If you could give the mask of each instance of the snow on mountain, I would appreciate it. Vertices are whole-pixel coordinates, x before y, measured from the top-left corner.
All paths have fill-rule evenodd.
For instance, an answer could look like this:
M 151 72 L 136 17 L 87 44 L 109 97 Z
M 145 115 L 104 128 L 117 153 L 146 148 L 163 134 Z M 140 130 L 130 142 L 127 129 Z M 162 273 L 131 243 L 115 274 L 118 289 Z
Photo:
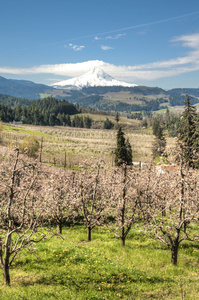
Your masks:
M 50 85 L 56 88 L 67 89 L 80 89 L 84 87 L 103 86 L 119 86 L 132 87 L 137 86 L 136 84 L 132 84 L 120 81 L 117 80 L 108 74 L 104 72 L 101 68 L 97 67 L 95 67 L 83 75 L 81 76 L 66 80 Z

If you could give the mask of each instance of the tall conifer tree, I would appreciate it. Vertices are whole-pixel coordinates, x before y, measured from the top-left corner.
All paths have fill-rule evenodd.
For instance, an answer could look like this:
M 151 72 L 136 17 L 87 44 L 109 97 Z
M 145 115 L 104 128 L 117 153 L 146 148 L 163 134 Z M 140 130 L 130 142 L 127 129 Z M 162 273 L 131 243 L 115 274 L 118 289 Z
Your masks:
M 131 146 L 129 142 L 129 140 L 125 141 L 124 133 L 121 128 L 120 126 L 117 133 L 117 147 L 115 150 L 115 165 L 118 166 L 122 165 L 123 164 L 131 165 L 132 163 L 132 151 Z
M 126 160 L 127 165 L 132 165 L 132 149 L 128 138 L 127 137 L 126 144 L 126 149 L 127 153 Z
M 180 140 L 184 143 L 184 157 L 187 163 L 190 167 L 199 167 L 197 156 L 198 149 L 199 145 L 199 134 L 197 128 L 197 123 L 198 116 L 197 118 L 196 108 L 191 104 L 190 99 L 188 95 L 186 95 L 185 106 L 184 111 L 182 115 L 181 125 L 179 139 Z
M 163 128 L 160 126 L 159 126 L 156 133 L 155 141 L 154 141 L 152 150 L 153 156 L 154 158 L 159 156 L 163 155 L 164 152 L 166 147 L 166 141 L 165 137 L 163 133 Z

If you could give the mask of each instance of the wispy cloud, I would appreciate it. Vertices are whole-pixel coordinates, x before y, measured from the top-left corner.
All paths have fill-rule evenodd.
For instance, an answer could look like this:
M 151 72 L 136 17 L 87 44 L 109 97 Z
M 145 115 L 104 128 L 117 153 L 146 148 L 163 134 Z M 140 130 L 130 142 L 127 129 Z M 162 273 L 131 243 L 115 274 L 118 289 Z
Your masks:
M 94 40 L 102 40 L 104 38 L 97 36 L 96 37 L 95 35 Z
M 119 34 L 118 34 L 114 36 L 106 36 L 105 40 L 106 39 L 118 39 L 126 35 L 126 33 L 121 33 Z
M 88 61 L 79 63 L 58 64 L 48 65 L 44 65 L 36 66 L 29 68 L 18 68 L 4 67 L 0 67 L 0 73 L 9 74 L 23 75 L 34 74 L 51 74 L 64 76 L 71 77 L 79 76 L 83 74 L 88 71 L 95 66 L 103 67 L 105 63 L 103 61 L 95 60 L 90 60 L 92 61 Z
M 111 37 L 111 35 L 104 37 L 96 36 L 95 35 L 94 40 L 109 40 L 110 39 L 115 40 L 119 39 L 127 34 L 125 33 L 120 33 L 116 35 L 112 35 Z
M 68 40 L 65 40 L 65 42 L 68 41 L 68 42 L 72 41 L 85 39 L 88 38 L 93 38 L 96 40 L 106 39 L 102 36 L 113 34 L 114 33 L 126 31 L 134 29 L 145 28 L 154 25 L 156 25 L 182 19 L 188 17 L 194 16 L 195 15 L 199 15 L 199 11 L 195 11 L 195 12 L 190 13 L 173 17 L 165 19 L 162 19 L 146 23 L 138 24 L 127 27 L 117 29 L 104 32 L 87 35 L 86 36 L 76 37 L 73 38 Z
M 70 43 L 70 44 L 64 46 L 67 48 L 69 48 L 75 51 L 80 51 L 84 49 L 86 47 L 82 45 L 80 46 Z
M 105 51 L 113 49 L 112 47 L 104 45 L 101 45 L 101 49 Z
M 99 66 L 106 72 L 113 76 L 119 80 L 130 82 L 136 82 L 136 80 L 146 80 L 150 81 L 162 78 L 177 76 L 182 74 L 191 72 L 195 71 L 199 71 L 199 33 L 189 35 L 184 35 L 174 38 L 169 42 L 174 43 L 180 43 L 183 47 L 187 48 L 187 55 L 181 57 L 177 57 L 169 60 L 156 61 L 151 63 L 129 66 L 118 66 L 98 60 L 86 61 L 87 62 L 68 64 L 63 64 L 47 65 L 35 66 L 31 68 L 22 68 L 0 67 L 0 73 L 9 74 L 51 74 L 64 76 L 71 77 L 79 76 L 85 73 L 95 66 Z M 103 50 L 110 50 L 111 47 L 103 45 Z M 71 44 L 70 47 L 75 46 Z

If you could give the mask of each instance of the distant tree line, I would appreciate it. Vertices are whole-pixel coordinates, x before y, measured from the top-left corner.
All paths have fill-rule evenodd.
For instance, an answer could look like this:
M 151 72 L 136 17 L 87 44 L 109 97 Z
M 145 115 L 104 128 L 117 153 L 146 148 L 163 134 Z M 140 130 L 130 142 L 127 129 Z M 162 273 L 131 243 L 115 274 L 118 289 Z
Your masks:
M 17 105 L 18 104 L 22 106 L 30 106 L 32 104 L 33 100 L 22 98 L 12 96 L 3 94 L 0 94 L 0 104 L 3 104 L 9 107 L 13 107 Z
M 184 100 L 185 96 L 183 95 L 177 95 L 173 94 L 175 95 L 170 96 L 169 101 L 170 99 L 170 105 L 173 106 L 180 106 L 184 105 Z M 190 96 L 189 99 L 190 97 L 191 102 L 193 105 L 197 103 L 198 103 L 198 99 L 195 97 Z
M 131 90 L 133 88 L 117 87 L 98 87 L 92 88 L 84 88 L 81 90 L 88 94 L 96 92 L 95 93 L 97 94 L 84 97 L 80 97 L 71 99 L 69 100 L 74 103 L 78 103 L 80 106 L 93 108 L 97 110 L 124 112 L 130 113 L 133 111 L 155 111 L 160 109 L 160 103 L 164 103 L 169 101 L 163 98 L 158 98 L 154 100 L 148 101 L 144 98 L 140 99 L 143 103 L 139 105 L 140 104 L 130 104 L 118 101 L 117 102 L 113 102 L 108 100 L 104 100 L 104 98 L 103 94 L 107 93 L 110 91 L 114 92 L 127 91 L 131 91 L 132 94 L 137 91 L 139 94 L 139 92 L 144 95 L 149 95 L 153 90 L 154 94 L 158 94 L 159 89 L 154 88 L 154 90 L 150 88 L 150 92 L 146 89 L 142 89 Z M 167 108 L 165 105 L 165 107 L 161 106 L 161 108 Z M 97 95 L 100 94 L 101 92 L 101 95 Z
M 70 126 L 74 127 L 85 128 L 90 128 L 92 124 L 92 118 L 91 118 L 88 116 L 83 116 L 75 115 L 72 121 Z
M 160 102 L 157 100 L 153 100 L 146 102 L 145 100 L 144 105 L 132 104 L 130 104 L 122 102 L 115 102 L 117 103 L 109 102 L 105 102 L 97 103 L 99 109 L 106 110 L 113 110 L 117 112 L 125 112 L 130 113 L 133 111 L 148 111 L 148 112 L 152 111 L 156 111 L 160 109 Z M 162 107 L 161 105 L 161 108 L 168 108 L 166 107 Z
M 112 92 L 130 91 L 131 93 L 132 94 L 136 94 L 149 95 L 153 94 L 155 95 L 164 94 L 165 92 L 163 89 L 155 87 L 151 87 L 139 86 L 132 87 L 114 86 L 108 86 L 102 87 L 104 86 L 100 86 L 96 87 L 86 87 L 82 89 L 83 92 L 87 94 L 95 94 L 102 95 L 111 92 Z
M 77 106 L 74 105 L 65 100 L 59 100 L 49 97 L 42 100 L 31 101 L 31 105 L 27 106 L 17 104 L 13 107 L 9 107 L 3 104 L 0 104 L 0 118 L 3 122 L 7 122 L 18 121 L 27 124 L 56 126 L 54 125 L 81 127 L 91 128 L 90 127 L 92 123 L 92 119 L 88 117 L 80 117 L 76 116 L 72 122 L 70 116 L 77 114 L 80 112 Z

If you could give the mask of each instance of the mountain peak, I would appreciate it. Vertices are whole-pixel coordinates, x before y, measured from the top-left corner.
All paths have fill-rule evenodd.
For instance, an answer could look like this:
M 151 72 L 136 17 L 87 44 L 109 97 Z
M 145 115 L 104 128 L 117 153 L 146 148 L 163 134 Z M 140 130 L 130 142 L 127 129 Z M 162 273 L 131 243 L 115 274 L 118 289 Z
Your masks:
M 105 72 L 102 68 L 98 67 L 93 67 L 93 68 L 88 71 L 88 72 L 81 76 L 66 80 L 53 84 L 51 85 L 56 88 L 67 89 L 80 89 L 84 87 L 103 86 L 122 86 L 131 87 L 136 86 L 136 84 L 132 84 L 120 81 L 117 80 Z
M 106 78 L 106 77 L 110 78 L 114 78 L 109 75 L 110 74 L 105 73 L 101 67 L 94 67 L 85 74 L 92 74 L 92 75 L 100 78 L 101 77 Z

